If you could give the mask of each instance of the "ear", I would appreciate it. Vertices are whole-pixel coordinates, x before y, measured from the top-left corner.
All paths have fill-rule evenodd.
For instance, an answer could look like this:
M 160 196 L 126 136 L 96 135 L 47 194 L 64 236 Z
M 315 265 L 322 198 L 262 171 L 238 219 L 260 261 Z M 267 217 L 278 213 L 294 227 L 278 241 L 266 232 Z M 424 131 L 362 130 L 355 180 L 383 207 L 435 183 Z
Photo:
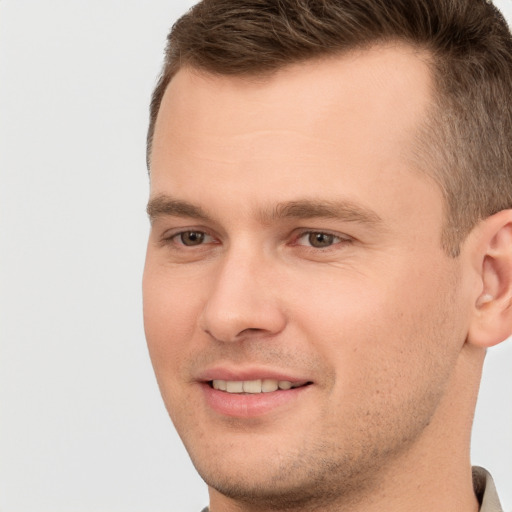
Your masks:
M 500 343 L 512 334 L 512 209 L 501 211 L 481 222 L 477 228 L 477 234 L 478 242 L 475 246 L 475 263 L 477 268 L 479 283 L 479 293 L 474 303 L 468 335 L 468 343 L 482 348 L 486 348 Z

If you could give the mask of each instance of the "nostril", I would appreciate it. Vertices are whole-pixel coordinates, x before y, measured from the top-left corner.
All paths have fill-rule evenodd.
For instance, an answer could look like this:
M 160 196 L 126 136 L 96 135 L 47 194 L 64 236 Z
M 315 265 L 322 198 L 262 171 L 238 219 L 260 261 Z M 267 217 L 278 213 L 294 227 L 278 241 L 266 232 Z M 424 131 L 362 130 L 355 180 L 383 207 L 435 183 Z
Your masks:
M 264 329 L 256 328 L 247 328 L 240 332 L 238 335 L 240 337 L 244 335 L 244 333 L 247 334 L 260 333 L 264 333 L 265 331 Z

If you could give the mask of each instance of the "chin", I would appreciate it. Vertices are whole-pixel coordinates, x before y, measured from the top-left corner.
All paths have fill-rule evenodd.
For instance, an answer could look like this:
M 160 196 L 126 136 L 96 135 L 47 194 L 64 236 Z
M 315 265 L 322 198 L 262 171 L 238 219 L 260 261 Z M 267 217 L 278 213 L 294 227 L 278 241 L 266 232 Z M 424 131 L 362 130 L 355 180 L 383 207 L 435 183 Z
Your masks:
M 303 509 L 311 502 L 318 506 L 320 500 L 325 506 L 329 501 L 334 501 L 339 498 L 339 492 L 334 493 L 332 489 L 323 489 L 320 493 L 317 485 L 312 485 L 311 481 L 303 482 L 301 478 L 295 479 L 278 477 L 277 479 L 269 475 L 256 478 L 252 476 L 243 476 L 238 473 L 237 475 L 202 475 L 209 488 L 239 503 L 246 503 L 266 510 Z
M 204 446 L 189 453 L 196 469 L 211 490 L 241 504 L 247 503 L 265 510 L 304 510 L 310 505 L 326 507 L 343 497 L 346 501 L 357 500 L 363 489 L 370 488 L 372 479 L 368 479 L 370 461 L 365 461 L 366 472 L 364 480 L 354 466 L 354 454 L 343 455 L 338 453 L 336 458 L 329 457 L 319 445 L 312 455 L 292 449 L 293 455 L 283 456 L 286 451 L 284 446 L 279 450 L 272 449 L 270 442 L 266 449 L 259 449 L 254 444 L 251 451 L 231 448 L 231 454 L 228 447 L 217 446 L 213 451 Z

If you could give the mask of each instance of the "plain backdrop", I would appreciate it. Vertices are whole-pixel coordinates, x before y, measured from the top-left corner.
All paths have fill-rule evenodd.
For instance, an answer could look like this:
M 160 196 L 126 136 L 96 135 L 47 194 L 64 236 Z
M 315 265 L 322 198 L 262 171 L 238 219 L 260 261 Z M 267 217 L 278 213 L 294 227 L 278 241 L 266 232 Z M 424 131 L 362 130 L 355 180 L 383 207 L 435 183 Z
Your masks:
M 207 502 L 206 487 L 194 471 L 162 405 L 145 346 L 141 314 L 141 279 L 148 225 L 144 210 L 148 189 L 145 161 L 145 138 L 149 97 L 160 69 L 166 35 L 174 20 L 193 4 L 184 0 L 0 0 L 0 512 L 198 512 Z M 473 462 L 487 467 L 494 475 L 506 512 L 512 512 L 512 340 L 489 351 L 474 429 Z M 497 4 L 512 21 L 512 1 L 503 0 Z

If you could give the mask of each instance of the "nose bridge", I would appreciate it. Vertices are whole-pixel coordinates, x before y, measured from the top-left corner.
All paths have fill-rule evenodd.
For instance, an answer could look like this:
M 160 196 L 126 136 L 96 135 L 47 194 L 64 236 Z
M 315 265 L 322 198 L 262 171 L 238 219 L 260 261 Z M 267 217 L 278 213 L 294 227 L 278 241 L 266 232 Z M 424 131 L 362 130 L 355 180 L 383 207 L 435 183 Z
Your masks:
M 276 334 L 284 327 L 285 320 L 271 285 L 273 272 L 275 265 L 265 257 L 264 251 L 253 247 L 249 244 L 240 244 L 227 250 L 218 273 L 215 277 L 200 320 L 202 329 L 219 341 L 237 341 L 248 336 Z

